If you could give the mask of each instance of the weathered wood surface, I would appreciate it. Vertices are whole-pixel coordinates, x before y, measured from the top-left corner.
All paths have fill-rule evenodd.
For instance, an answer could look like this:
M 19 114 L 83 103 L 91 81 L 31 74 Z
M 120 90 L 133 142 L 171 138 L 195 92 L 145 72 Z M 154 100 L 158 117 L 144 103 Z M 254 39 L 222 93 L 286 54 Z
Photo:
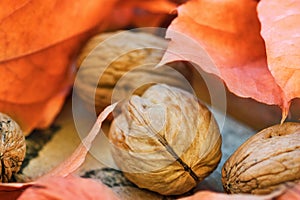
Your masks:
M 210 190 L 223 192 L 221 181 L 221 168 L 228 157 L 234 152 L 236 148 L 257 131 L 280 122 L 281 116 L 281 112 L 279 108 L 275 106 L 267 106 L 250 99 L 245 99 L 237 97 L 226 90 L 226 99 L 219 99 L 225 103 L 226 110 L 212 110 L 221 129 L 223 142 L 222 147 L 222 159 L 217 169 L 194 189 L 194 190 L 185 195 L 189 195 L 199 190 Z M 42 175 L 61 162 L 70 155 L 80 142 L 80 140 L 88 131 L 93 122 L 85 111 L 80 105 L 76 108 L 78 113 L 82 113 L 81 120 L 76 125 L 77 127 L 86 127 L 79 131 L 75 127 L 72 110 L 71 99 L 69 99 L 52 127 L 47 131 L 38 132 L 28 138 L 29 151 L 26 162 L 22 170 L 23 175 L 34 178 Z M 164 197 L 158 194 L 145 190 L 139 189 L 125 178 L 115 165 L 109 150 L 109 143 L 105 135 L 102 132 L 97 138 L 90 153 L 82 167 L 77 172 L 80 176 L 96 179 L 111 187 L 123 200 L 136 199 L 155 199 L 173 199 L 178 197 Z M 197 96 L 209 105 L 211 100 L 207 87 L 200 75 L 193 78 L 193 84 L 196 89 Z M 299 121 L 300 117 L 300 100 L 296 100 L 292 105 L 288 121 Z M 207 78 L 217 85 L 221 85 L 220 80 L 210 75 L 206 74 Z M 110 124 L 104 124 L 103 131 L 107 132 Z M 218 86 L 213 90 L 218 97 Z M 38 150 L 38 153 L 31 153 Z
M 148 199 L 157 199 L 176 198 L 174 197 L 164 197 L 158 194 L 146 190 L 142 190 L 138 188 L 133 184 L 129 182 L 115 166 L 109 150 L 109 144 L 106 140 L 106 137 L 102 132 L 94 143 L 91 152 L 82 167 L 78 170 L 78 174 L 82 176 L 97 179 L 110 187 L 123 199 Z M 45 173 L 68 157 L 80 142 L 80 136 L 78 134 L 74 124 L 70 101 L 65 106 L 61 114 L 55 122 L 55 126 L 61 128 L 51 129 L 53 134 L 49 141 L 45 144 L 43 146 L 36 157 L 30 159 L 27 165 L 22 171 L 24 175 L 35 178 Z M 223 154 L 221 162 L 216 170 L 192 191 L 186 195 L 188 195 L 198 190 L 202 190 L 207 189 L 221 192 L 223 191 L 220 172 L 223 164 L 226 160 L 236 148 L 255 132 L 254 130 L 232 119 L 231 117 L 227 116 L 221 131 L 222 133 L 223 143 L 222 148 Z M 215 113 L 218 122 L 222 121 L 224 116 L 220 113 Z M 104 124 L 104 131 L 108 131 L 108 124 Z M 83 116 L 83 120 L 89 118 Z M 36 139 L 40 137 L 35 134 Z

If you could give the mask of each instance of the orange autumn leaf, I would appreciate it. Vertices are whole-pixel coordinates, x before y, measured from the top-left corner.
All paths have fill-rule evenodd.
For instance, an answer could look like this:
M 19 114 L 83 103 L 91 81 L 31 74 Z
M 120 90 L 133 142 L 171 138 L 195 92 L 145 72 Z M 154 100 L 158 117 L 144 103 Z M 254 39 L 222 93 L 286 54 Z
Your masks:
M 87 1 L 78 0 L 71 3 L 65 0 L 61 1 L 39 0 L 29 0 L 25 1 L 20 1 L 0 2 L 0 25 L 1 29 L 0 34 L 0 77 L 1 81 L 0 90 L 0 111 L 6 113 L 16 120 L 20 125 L 24 132 L 28 133 L 34 128 L 44 128 L 50 124 L 59 111 L 72 84 L 74 72 L 71 66 L 77 52 L 85 40 L 90 36 L 91 30 L 103 20 L 112 8 L 114 1 L 108 0 Z
M 202 192 L 197 192 L 197 193 L 191 196 L 184 198 L 180 199 L 183 200 L 270 200 L 273 199 L 269 196 L 256 196 L 248 194 L 235 194 L 231 195 L 223 193 L 218 193 L 210 191 L 200 191 Z
M 283 187 L 281 190 L 275 191 L 273 193 L 266 195 L 261 195 L 241 194 L 232 194 L 218 193 L 210 191 L 201 191 L 191 196 L 184 198 L 180 199 L 183 200 L 299 200 L 300 198 L 300 184 L 298 184 L 291 187 L 292 186 L 286 186 L 285 189 Z
M 174 2 L 167 0 L 146 0 L 142 1 L 138 0 L 128 0 L 124 1 L 118 1 L 115 8 L 110 16 L 110 20 L 108 21 L 109 25 L 109 29 L 114 29 L 123 28 L 127 26 L 142 27 L 153 27 L 160 26 L 161 24 L 166 18 L 170 13 L 176 9 L 176 5 Z
M 300 36 L 300 27 L 299 23 L 300 19 L 300 1 L 296 0 L 261 0 L 258 4 L 258 16 L 261 22 L 262 28 L 261 33 L 266 43 L 266 47 L 268 66 L 278 85 L 282 88 L 287 99 L 289 101 L 296 97 L 300 97 Z
M 178 16 L 169 27 L 167 31 L 166 37 L 171 39 L 167 53 L 164 56 L 162 63 L 178 60 L 186 60 L 194 62 L 207 72 L 212 73 L 220 77 L 225 83 L 230 91 L 241 97 L 250 97 L 260 102 L 268 104 L 273 104 L 281 106 L 283 110 L 283 117 L 284 119 L 289 106 L 289 100 L 284 93 L 284 89 L 278 85 L 268 68 L 266 51 L 264 41 L 260 34 L 260 23 L 257 14 L 257 1 L 249 0 L 216 0 L 212 1 L 206 0 L 192 0 L 178 8 Z
M 116 200 L 118 199 L 110 189 L 104 185 L 95 181 L 91 179 L 87 179 L 73 176 L 70 175 L 66 177 L 60 177 L 58 176 L 43 178 L 35 182 L 34 186 L 31 187 L 25 190 L 17 200 L 31 200 L 35 199 L 42 200 L 72 200 L 76 199 L 85 200 L 93 200 L 97 199 L 110 200 Z
M 91 147 L 93 141 L 101 129 L 102 123 L 107 117 L 114 109 L 117 104 L 117 103 L 111 105 L 104 109 L 104 110 L 98 117 L 94 125 L 87 136 L 82 140 L 82 142 L 75 150 L 66 160 L 50 171 L 46 174 L 41 177 L 37 180 L 27 183 L 0 183 L 0 197 L 5 197 L 5 200 L 13 200 L 20 196 L 24 190 L 30 187 L 38 187 L 45 182 L 54 180 L 55 181 L 60 180 L 62 185 L 63 186 L 69 184 L 68 180 L 63 178 L 67 177 L 74 172 L 81 166 L 84 161 L 87 154 Z M 52 193 L 54 189 L 52 184 L 48 185 L 46 184 L 47 187 L 51 187 L 47 190 L 42 190 L 42 194 Z M 110 192 L 106 192 L 107 189 L 103 188 L 99 190 L 102 190 L 110 196 Z M 60 198 L 64 198 L 61 193 L 56 193 L 56 195 L 61 194 Z M 71 183 L 75 184 L 76 180 L 71 180 Z M 29 194 L 35 194 L 35 190 L 33 188 L 33 192 Z M 30 197 L 24 196 L 28 199 Z M 75 187 L 81 187 L 80 185 Z M 30 199 L 36 199 L 35 197 Z

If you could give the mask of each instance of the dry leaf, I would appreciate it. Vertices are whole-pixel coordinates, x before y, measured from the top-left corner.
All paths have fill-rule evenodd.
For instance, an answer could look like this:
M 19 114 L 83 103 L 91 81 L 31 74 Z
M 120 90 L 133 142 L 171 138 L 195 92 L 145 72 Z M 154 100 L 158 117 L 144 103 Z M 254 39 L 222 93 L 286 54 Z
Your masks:
M 206 0 L 192 0 L 183 5 L 178 8 L 178 16 L 169 27 L 167 33 L 166 37 L 171 39 L 168 51 L 165 55 L 162 63 L 180 60 L 186 60 L 194 62 L 207 72 L 215 74 L 223 79 L 230 91 L 241 97 L 250 97 L 264 103 L 279 105 L 283 110 L 283 118 L 286 117 L 289 106 L 289 99 L 285 94 L 286 88 L 279 84 L 275 80 L 268 68 L 267 63 L 267 58 L 264 41 L 260 34 L 260 24 L 256 11 L 257 5 L 257 1 L 249 0 L 227 0 L 223 1 L 219 0 L 212 1 Z M 273 16 L 268 5 L 269 1 L 265 3 L 266 10 L 260 9 L 262 13 L 270 12 L 270 16 Z M 282 76 L 283 73 L 290 73 L 284 70 L 279 76 L 287 82 L 286 78 L 292 76 L 291 74 Z M 291 81 L 290 85 L 299 91 L 299 84 L 295 81 Z M 294 38 L 297 37 L 296 30 L 299 26 L 290 32 L 285 33 L 294 33 Z M 292 10 L 292 6 L 282 8 L 282 10 L 287 9 Z M 299 68 L 299 62 L 295 61 L 292 66 L 297 62 Z M 277 3 L 277 8 L 282 6 Z M 289 59 L 293 57 L 292 52 L 288 56 L 292 55 Z M 268 46 L 267 54 L 270 51 Z M 269 64 L 272 58 L 268 59 Z M 287 13 L 292 11 L 285 11 Z
M 115 1 L 105 0 L 92 1 L 88 2 L 79 0 L 70 4 L 69 1 L 51 1 L 29 0 L 27 1 L 13 1 L 8 3 L 1 2 L 0 19 L 0 25 L 1 29 L 0 34 L 0 73 L 1 84 L 0 89 L 0 111 L 9 115 L 19 123 L 24 132 L 28 132 L 34 128 L 43 128 L 49 125 L 60 109 L 65 97 L 71 86 L 74 73 L 71 67 L 71 63 L 79 48 L 82 44 L 90 35 L 90 30 L 99 24 L 111 9 Z M 73 25 L 76 20 L 76 26 Z
M 217 193 L 209 191 L 204 191 L 198 192 L 195 194 L 191 196 L 184 198 L 180 199 L 183 200 L 233 200 L 299 200 L 300 198 L 300 184 L 295 185 L 297 186 L 291 187 L 287 185 L 286 189 L 276 191 L 268 195 L 260 195 L 240 194 L 231 194 Z
M 126 1 L 118 1 L 114 10 L 111 14 L 111 18 L 109 22 L 109 29 L 117 29 L 126 27 L 130 26 L 139 27 L 156 27 L 161 25 L 162 23 L 171 12 L 176 9 L 176 4 L 168 0 L 146 0 L 142 1 L 138 0 L 128 0 Z
M 6 200 L 13 200 L 17 197 L 27 188 L 43 182 L 43 180 L 51 180 L 51 177 L 57 177 L 57 180 L 61 178 L 66 177 L 75 171 L 81 166 L 84 161 L 87 154 L 91 147 L 93 141 L 100 130 L 102 123 L 113 110 L 117 104 L 117 103 L 111 105 L 104 109 L 104 111 L 98 116 L 97 120 L 91 130 L 89 134 L 83 139 L 81 144 L 75 150 L 72 155 L 59 165 L 36 181 L 31 182 L 27 183 L 18 183 L 4 184 L 0 184 L 0 191 L 1 197 L 4 196 Z
M 209 191 L 201 191 L 203 192 L 199 192 L 194 195 L 189 197 L 183 198 L 180 200 L 270 200 L 272 199 L 266 196 L 259 196 L 240 194 L 230 195 L 222 193 L 217 193 Z
M 298 183 L 297 185 L 287 190 L 282 195 L 277 198 L 277 200 L 299 200 L 300 198 L 300 184 Z
M 58 177 L 60 176 L 53 177 L 49 177 L 40 179 L 31 187 L 25 190 L 18 199 L 21 200 L 30 200 L 34 199 L 45 200 L 72 200 L 76 199 L 85 200 L 101 199 L 110 200 L 116 200 L 118 199 L 110 189 L 104 185 L 100 183 L 96 182 L 91 179 L 86 179 L 70 175 L 66 177 Z
M 0 184 L 0 195 L 1 199 L 6 200 L 14 200 L 18 198 L 24 190 L 25 190 L 33 185 L 35 183 L 6 183 L 4 184 Z
M 261 0 L 258 4 L 258 16 L 261 22 L 262 28 L 261 33 L 266 43 L 266 47 L 268 66 L 277 84 L 281 87 L 288 102 L 294 98 L 300 97 L 300 53 L 299 49 L 300 45 L 300 28 L 299 24 L 300 18 L 300 1 L 296 0 Z

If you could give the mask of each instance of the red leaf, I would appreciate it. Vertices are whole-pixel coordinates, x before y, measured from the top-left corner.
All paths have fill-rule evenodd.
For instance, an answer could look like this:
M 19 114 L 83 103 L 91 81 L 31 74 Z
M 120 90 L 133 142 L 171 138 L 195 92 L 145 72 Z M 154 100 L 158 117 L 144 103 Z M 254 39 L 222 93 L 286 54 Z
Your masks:
M 241 194 L 233 194 L 217 193 L 209 191 L 204 191 L 198 192 L 190 197 L 182 198 L 182 200 L 233 200 L 274 200 L 272 199 L 281 200 L 299 200 L 300 198 L 300 184 L 295 185 L 297 186 L 292 187 L 288 187 L 284 189 L 276 191 L 268 195 L 261 195 Z
M 230 195 L 223 193 L 217 193 L 209 191 L 201 191 L 203 192 L 199 192 L 194 195 L 189 197 L 183 198 L 180 200 L 271 200 L 270 196 L 258 196 L 243 194 L 238 194 Z
M 258 5 L 258 15 L 262 25 L 261 33 L 266 43 L 268 66 L 277 83 L 283 90 L 288 101 L 296 97 L 300 97 L 300 49 L 299 51 L 300 43 L 300 28 L 299 24 L 300 18 L 300 1 L 296 0 L 261 0 Z
M 215 74 L 223 79 L 230 91 L 241 97 L 250 97 L 266 104 L 276 104 L 286 108 L 288 107 L 288 100 L 283 93 L 282 89 L 278 86 L 269 70 L 268 71 L 264 41 L 260 35 L 260 24 L 258 19 L 256 10 L 257 2 L 252 0 L 192 0 L 183 5 L 178 8 L 178 16 L 172 23 L 168 29 L 166 37 L 171 39 L 168 50 L 163 59 L 162 63 L 178 60 L 186 60 L 194 62 L 207 72 Z
M 25 190 L 22 194 L 18 199 L 21 200 L 31 200 L 35 199 L 42 200 L 72 200 L 76 199 L 85 200 L 103 199 L 108 200 L 118 200 L 114 194 L 110 189 L 103 185 L 90 179 L 86 179 L 73 176 L 69 176 L 64 178 L 62 177 L 49 177 L 40 179 L 31 187 Z
M 82 0 L 78 0 L 72 3 L 66 0 L 60 1 L 44 0 L 24 0 L 20 1 L 1 2 L 0 19 L 0 77 L 1 81 L 0 92 L 0 111 L 8 114 L 18 122 L 23 130 L 27 133 L 34 128 L 43 128 L 49 125 L 60 109 L 65 97 L 71 86 L 74 73 L 71 67 L 74 58 L 79 48 L 90 35 L 91 30 L 101 22 L 111 10 L 114 2 L 110 0 L 100 0 L 87 2 Z
M 1 199 L 10 200 L 14 200 L 18 198 L 24 190 L 32 186 L 34 184 L 32 183 L 11 183 L 7 184 L 1 184 L 0 187 L 0 195 Z
M 279 200 L 299 200 L 300 198 L 300 184 L 298 183 L 297 185 L 287 190 L 280 196 L 278 196 L 280 197 L 276 199 Z

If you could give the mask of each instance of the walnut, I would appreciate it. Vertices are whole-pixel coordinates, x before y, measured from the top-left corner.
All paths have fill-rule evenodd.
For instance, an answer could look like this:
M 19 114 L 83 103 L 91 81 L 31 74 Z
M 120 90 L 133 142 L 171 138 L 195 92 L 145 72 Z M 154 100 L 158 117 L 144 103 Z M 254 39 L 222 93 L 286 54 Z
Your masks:
M 146 188 L 164 195 L 173 195 L 182 194 L 188 191 L 194 187 L 217 167 L 221 157 L 221 137 L 217 123 L 209 110 L 203 105 L 191 94 L 180 89 L 162 84 L 158 84 L 148 88 L 142 96 L 133 95 L 122 107 L 122 112 L 112 123 L 109 133 L 109 139 L 112 143 L 112 155 L 117 165 L 124 173 L 127 178 L 141 188 Z
M 251 137 L 234 152 L 224 165 L 222 171 L 222 180 L 225 190 L 229 193 L 241 193 L 266 194 L 278 189 L 287 182 L 300 182 L 300 123 L 293 123 L 289 122 L 281 125 L 276 125 L 265 129 Z
M 154 68 L 160 61 L 167 47 L 168 43 L 165 39 L 148 33 L 124 31 L 125 32 L 113 32 L 100 34 L 90 39 L 83 49 L 78 59 L 77 66 L 80 66 L 75 83 L 76 92 L 80 98 L 84 101 L 89 109 L 98 113 L 105 107 L 112 103 L 112 95 L 114 91 L 121 98 L 131 93 L 142 94 L 146 88 L 155 83 L 163 83 L 188 90 L 189 84 L 181 73 L 187 76 L 187 68 L 183 63 L 177 62 L 169 67 L 165 66 L 158 68 Z M 122 81 L 118 82 L 122 77 Z
M 4 114 L 0 113 L 0 182 L 8 182 L 11 178 L 13 174 L 18 172 L 24 159 L 26 150 L 25 138 L 18 124 L 8 116 Z

